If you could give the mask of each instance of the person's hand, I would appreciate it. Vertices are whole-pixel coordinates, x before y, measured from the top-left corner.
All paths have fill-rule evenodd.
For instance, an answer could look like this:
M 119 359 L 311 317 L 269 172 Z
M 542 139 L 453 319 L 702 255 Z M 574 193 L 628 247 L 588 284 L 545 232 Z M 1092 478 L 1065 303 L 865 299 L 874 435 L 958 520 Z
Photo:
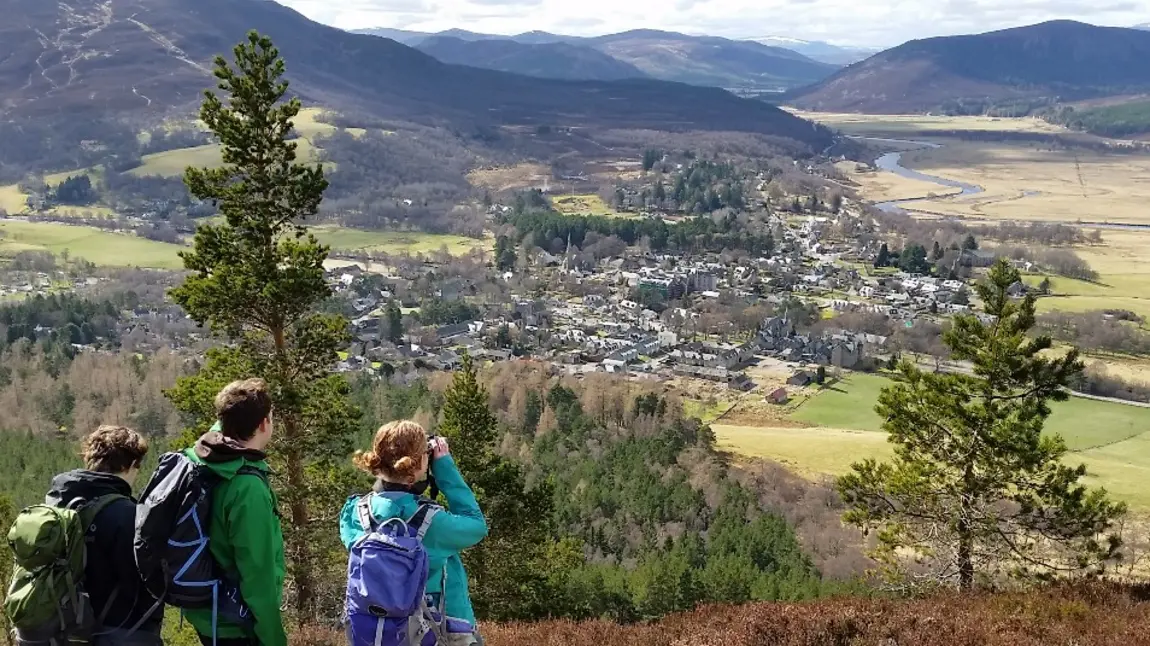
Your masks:
M 450 454 L 450 450 L 446 439 L 442 437 L 437 437 L 431 441 L 433 446 L 432 449 L 432 454 L 433 460 L 444 457 Z

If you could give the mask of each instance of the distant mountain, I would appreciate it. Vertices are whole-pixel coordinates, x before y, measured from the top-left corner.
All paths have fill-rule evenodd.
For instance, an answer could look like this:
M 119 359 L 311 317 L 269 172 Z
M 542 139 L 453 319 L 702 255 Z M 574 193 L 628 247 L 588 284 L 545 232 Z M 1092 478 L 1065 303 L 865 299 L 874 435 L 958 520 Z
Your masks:
M 772 36 L 752 39 L 756 42 L 773 47 L 783 48 L 800 53 L 814 60 L 834 65 L 847 65 L 864 59 L 878 53 L 879 49 L 843 47 L 820 41 L 809 41 L 785 37 Z
M 885 112 L 916 112 L 956 109 L 970 111 L 1005 103 L 1021 103 L 1052 99 L 1069 100 L 1144 92 L 1150 88 L 1150 32 L 1124 28 L 1101 27 L 1070 21 L 1057 21 L 969 36 L 946 37 L 912 41 L 855 64 L 809 88 L 797 91 L 788 101 L 801 108 L 832 111 Z
M 635 30 L 627 32 L 589 39 L 591 45 L 617 59 L 630 63 L 652 77 L 697 85 L 767 90 L 780 90 L 812 83 L 831 75 L 838 67 L 815 61 L 796 52 L 751 41 L 738 41 L 715 37 L 702 37 L 652 30 Z
M 653 78 L 697 85 L 741 89 L 780 91 L 813 83 L 832 74 L 839 66 L 818 61 L 786 48 L 755 42 L 651 30 L 636 30 L 599 37 L 585 38 L 534 31 L 512 36 L 485 35 L 461 30 L 450 30 L 433 35 L 468 41 L 510 41 L 527 45 L 544 45 L 563 44 L 593 48 Z M 370 29 L 357 32 L 382 36 L 416 46 L 430 38 L 426 33 L 379 29 Z M 491 64 L 487 55 L 481 55 L 467 64 L 495 69 L 524 70 L 524 62 Z M 454 51 L 444 59 L 459 62 Z M 545 74 L 550 65 L 535 66 Z M 581 65 L 569 63 L 556 66 L 561 68 Z M 564 50 L 567 56 L 573 55 L 573 50 Z M 573 78 L 569 73 L 557 78 Z
M 1134 29 L 1145 30 L 1150 31 L 1150 23 L 1145 23 L 1133 26 Z
M 443 36 L 433 36 L 417 44 L 418 49 L 446 63 L 465 65 L 543 78 L 574 80 L 588 80 L 611 81 L 626 79 L 647 78 L 645 74 L 636 67 L 616 59 L 592 47 L 561 42 L 550 42 L 539 44 L 526 44 L 512 40 L 479 40 L 469 41 Z
M 695 88 L 643 79 L 610 83 L 556 81 L 445 64 L 419 51 L 385 38 L 353 34 L 313 22 L 295 11 L 268 0 L 70 0 L 67 4 L 30 0 L 6 0 L 9 20 L 0 22 L 0 123 L 28 120 L 74 123 L 103 118 L 161 117 L 176 111 L 190 111 L 201 101 L 203 89 L 216 85 L 210 69 L 213 56 L 230 51 L 252 28 L 272 37 L 286 59 L 292 91 L 309 103 L 426 123 L 492 127 L 503 124 L 600 125 L 622 128 L 742 130 L 789 137 L 819 149 L 831 144 L 830 132 L 774 108 L 715 89 Z
M 366 29 L 352 30 L 352 33 L 372 35 L 390 39 L 407 45 L 414 46 L 435 34 L 423 32 L 378 27 Z

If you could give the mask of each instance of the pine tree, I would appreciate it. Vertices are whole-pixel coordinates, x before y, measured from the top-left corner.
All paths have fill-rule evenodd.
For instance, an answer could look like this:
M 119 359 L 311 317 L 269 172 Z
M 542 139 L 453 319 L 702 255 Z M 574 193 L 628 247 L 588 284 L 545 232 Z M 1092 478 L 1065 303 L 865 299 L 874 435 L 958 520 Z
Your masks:
M 395 344 L 399 344 L 403 341 L 404 333 L 404 328 L 402 316 L 402 312 L 398 305 L 393 301 L 387 307 L 385 311 L 387 326 L 387 336 L 388 340 Z
M 552 541 L 552 504 L 550 487 L 540 485 L 528 491 L 522 468 L 495 453 L 500 436 L 496 418 L 489 407 L 487 390 L 479 384 L 476 370 L 470 355 L 464 354 L 461 369 L 454 374 L 452 383 L 445 393 L 439 432 L 448 438 L 452 453 L 465 479 L 475 491 L 488 522 L 490 535 L 464 555 L 477 614 L 486 619 L 529 619 L 547 615 L 548 581 L 547 551 Z
M 879 268 L 888 266 L 890 262 L 890 252 L 887 243 L 882 243 L 874 263 L 875 268 Z
M 199 116 L 220 140 L 224 164 L 217 168 L 188 168 L 184 178 L 192 196 L 217 203 L 224 221 L 199 225 L 192 250 L 181 254 L 190 276 L 170 294 L 193 318 L 230 342 L 209 352 L 206 363 L 197 375 L 183 379 L 168 393 L 176 407 L 196 422 L 186 435 L 204 431 L 213 421 L 212 401 L 216 391 L 232 379 L 259 375 L 269 382 L 275 403 L 275 434 L 270 453 L 285 511 L 284 532 L 298 620 L 305 621 L 315 606 L 318 571 L 334 548 L 331 527 L 314 510 L 330 514 L 347 490 L 335 475 L 351 450 L 351 438 L 359 413 L 348 401 L 349 386 L 343 377 L 332 373 L 338 350 L 348 339 L 346 318 L 318 312 L 330 293 L 322 265 L 329 252 L 299 222 L 316 214 L 327 184 L 321 165 L 308 166 L 296 162 L 296 144 L 288 140 L 301 104 L 295 99 L 282 103 L 289 84 L 283 80 L 285 65 L 271 40 L 254 32 L 234 49 L 234 69 L 222 56 L 215 60 L 215 75 L 228 103 L 209 90 Z
M 515 246 L 507 236 L 499 236 L 496 241 L 494 253 L 497 268 L 501 271 L 508 271 L 514 268 L 517 260 L 517 255 L 515 250 Z
M 854 472 L 840 479 L 837 485 L 849 507 L 844 519 L 865 529 L 879 531 L 876 555 L 895 570 L 908 552 L 932 564 L 935 579 L 969 589 L 978 575 L 1048 576 L 1098 568 L 1115 553 L 1121 543 L 1115 535 L 1099 539 L 1125 511 L 1124 505 L 1110 502 L 1104 490 L 1089 490 L 1079 482 L 1086 474 L 1085 466 L 1065 466 L 1066 445 L 1060 437 L 1041 433 L 1052 403 L 1068 399 L 1066 384 L 1084 369 L 1076 349 L 1059 358 L 1045 356 L 1053 344 L 1049 336 L 1028 336 L 1035 321 L 1035 301 L 1032 295 L 1020 301 L 1009 298 L 1007 289 L 1019 279 L 1019 272 L 1003 259 L 992 269 L 987 280 L 975 288 L 995 321 L 986 325 L 973 315 L 959 316 L 943 337 L 955 360 L 970 363 L 973 374 L 927 374 L 906 361 L 900 367 L 903 382 L 883 389 L 877 408 L 896 451 L 893 461 L 884 463 L 868 460 L 854 465 Z

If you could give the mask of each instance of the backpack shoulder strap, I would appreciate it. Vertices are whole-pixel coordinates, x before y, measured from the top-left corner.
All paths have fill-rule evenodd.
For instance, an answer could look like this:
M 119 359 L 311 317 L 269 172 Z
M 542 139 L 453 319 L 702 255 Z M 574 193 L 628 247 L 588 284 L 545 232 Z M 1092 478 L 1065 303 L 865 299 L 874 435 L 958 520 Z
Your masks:
M 97 517 L 102 511 L 112 504 L 120 500 L 130 500 L 130 497 L 120 494 L 106 494 L 90 501 L 81 506 L 78 512 L 81 520 L 84 524 L 85 533 L 89 530 Z
M 363 530 L 367 532 L 375 531 L 378 527 L 379 521 L 374 515 L 371 508 L 373 494 L 369 493 L 358 498 L 356 502 L 356 512 L 357 518 Z
M 407 522 L 408 526 L 416 530 L 416 537 L 422 542 L 428 530 L 435 515 L 442 511 L 442 507 L 429 500 L 420 500 L 418 509 L 410 518 Z

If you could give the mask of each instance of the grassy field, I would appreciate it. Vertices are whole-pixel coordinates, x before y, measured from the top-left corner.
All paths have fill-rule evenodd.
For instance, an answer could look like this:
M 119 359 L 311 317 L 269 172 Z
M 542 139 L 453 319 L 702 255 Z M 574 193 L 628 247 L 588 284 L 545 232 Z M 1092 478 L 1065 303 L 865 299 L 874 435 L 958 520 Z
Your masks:
M 503 191 L 541 186 L 551 175 L 551 171 L 546 165 L 533 163 L 521 163 L 513 166 L 473 170 L 468 175 L 468 181 L 475 186 L 496 191 Z
M 1083 151 L 1047 150 L 1023 144 L 948 141 L 943 148 L 914 151 L 903 155 L 903 165 L 926 173 L 981 186 L 985 193 L 958 198 L 933 200 L 914 205 L 913 209 L 964 217 L 1018 220 L 1086 221 L 1143 224 L 1150 223 L 1150 215 L 1144 207 L 1150 197 L 1150 155 L 1110 154 Z
M 111 266 L 134 266 L 154 268 L 179 268 L 183 264 L 176 254 L 183 248 L 176 245 L 152 241 L 128 235 L 101 231 L 93 228 L 52 223 L 41 223 L 5 221 L 0 223 L 0 231 L 5 234 L 0 240 L 0 255 L 9 255 L 26 250 L 43 250 L 58 254 L 66 250 L 74 257 L 80 257 L 98 265 Z
M 14 185 L 0 186 L 0 208 L 11 214 L 21 213 L 26 207 L 26 203 L 27 195 L 20 191 L 18 186 Z
M 614 217 L 634 218 L 636 214 L 622 213 L 617 211 L 606 203 L 602 198 L 594 194 L 587 195 L 577 195 L 557 196 L 552 198 L 552 203 L 555 209 L 561 213 L 572 215 L 590 215 Z
M 415 232 L 398 232 L 368 231 L 332 226 L 319 226 L 311 229 L 318 239 L 336 249 L 353 251 L 360 250 L 394 253 L 406 252 L 411 253 L 433 253 L 445 247 L 454 255 L 462 255 L 476 248 L 491 249 L 494 243 L 489 239 L 479 240 L 461 236 Z
M 879 376 L 855 374 L 811 399 L 792 414 L 791 419 L 809 424 L 810 428 L 728 426 L 717 424 L 713 426 L 721 445 L 741 453 L 780 460 L 803 474 L 837 475 L 848 471 L 852 462 L 869 457 L 882 458 L 890 455 L 891 450 L 881 429 L 881 418 L 873 411 L 880 389 L 891 381 Z M 1150 409 L 1072 397 L 1068 402 L 1056 404 L 1047 426 L 1048 432 L 1061 434 L 1072 453 L 1069 462 L 1084 462 L 1095 471 L 1093 477 L 1123 499 L 1141 508 L 1150 509 L 1150 490 L 1145 487 L 1146 477 L 1150 475 Z
M 4 235 L 0 240 L 0 255 L 12 255 L 23 250 L 46 250 L 57 254 L 67 249 L 72 256 L 84 258 L 98 265 L 111 266 L 135 266 L 161 268 L 181 268 L 182 263 L 177 254 L 184 248 L 178 245 L 156 242 L 128 235 L 102 231 L 94 228 L 53 223 L 39 223 L 16 221 L 0 221 L 0 230 Z M 320 240 L 338 250 L 363 250 L 388 252 L 431 253 L 446 247 L 451 254 L 461 255 L 475 248 L 490 249 L 491 240 L 478 240 L 457 236 L 422 233 L 365 231 L 331 226 L 320 226 L 312 229 Z
M 764 428 L 715 424 L 711 426 L 716 434 L 720 447 L 745 455 L 767 458 L 781 462 L 794 472 L 810 477 L 837 476 L 849 472 L 851 463 L 867 458 L 884 459 L 893 454 L 884 434 L 864 431 L 823 428 Z
M 954 117 L 937 115 L 870 115 L 810 112 L 788 109 L 793 113 L 803 118 L 815 121 L 850 134 L 871 134 L 875 133 L 908 134 L 952 131 L 956 130 L 1018 132 L 1069 132 L 1065 128 L 1032 118 L 1001 118 L 978 116 L 966 116 Z

